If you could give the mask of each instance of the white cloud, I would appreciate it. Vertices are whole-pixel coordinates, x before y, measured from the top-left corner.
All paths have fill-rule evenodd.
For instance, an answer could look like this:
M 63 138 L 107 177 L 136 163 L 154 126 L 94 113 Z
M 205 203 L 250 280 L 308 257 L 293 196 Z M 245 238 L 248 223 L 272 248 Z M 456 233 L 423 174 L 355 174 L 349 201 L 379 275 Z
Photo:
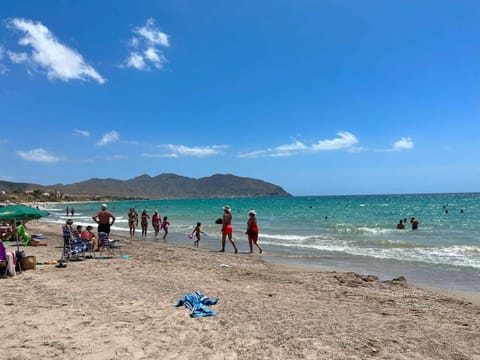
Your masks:
M 131 52 L 133 53 L 130 53 L 128 58 L 126 61 L 126 66 L 134 68 L 138 70 L 146 70 L 147 66 L 143 57 L 143 56 L 135 52 Z
M 223 153 L 223 149 L 228 147 L 224 145 L 217 145 L 201 147 L 190 147 L 183 145 L 178 145 L 168 144 L 163 146 L 172 152 L 170 153 L 180 156 L 185 156 L 202 157 L 220 154 Z
M 402 137 L 402 138 L 397 141 L 393 144 L 393 150 L 396 151 L 409 150 L 413 148 L 414 147 L 414 143 L 411 138 Z
M 74 129 L 74 132 L 79 135 L 86 137 L 89 137 L 90 136 L 90 132 L 84 130 Z
M 30 46 L 32 49 L 31 54 L 11 52 L 10 59 L 15 63 L 26 62 L 33 68 L 45 71 L 49 79 L 59 79 L 63 81 L 68 81 L 74 79 L 83 80 L 92 79 L 103 85 L 106 81 L 96 70 L 85 62 L 81 54 L 61 43 L 49 29 L 39 22 L 34 22 L 27 19 L 16 18 L 9 22 L 9 27 L 18 30 L 25 35 L 17 42 L 23 46 Z
M 0 45 L 0 74 L 3 74 L 7 72 L 8 70 L 6 66 L 1 62 L 3 60 L 5 51 L 3 47 L 3 46 Z
M 143 158 L 144 157 L 151 158 L 177 158 L 179 157 L 178 154 L 173 153 L 165 154 L 156 154 L 146 153 L 142 153 Z
M 122 67 L 128 67 L 138 69 L 136 70 L 149 71 L 153 67 L 161 69 L 167 61 L 161 49 L 163 47 L 170 47 L 169 36 L 156 28 L 154 19 L 149 18 L 144 26 L 134 28 L 132 31 L 135 35 L 129 40 L 129 53 Z
M 157 45 L 166 47 L 170 47 L 168 35 L 162 32 L 155 27 L 155 21 L 153 18 L 149 18 L 144 26 L 135 28 L 133 32 L 139 35 L 149 44 L 153 46 L 153 45 Z
M 107 144 L 116 142 L 119 138 L 119 134 L 114 130 L 110 132 L 103 135 L 101 139 L 97 141 L 96 145 L 98 146 L 102 146 L 107 145 Z
M 337 133 L 338 137 L 334 139 L 321 140 L 314 144 L 310 145 L 305 144 L 297 140 L 292 143 L 278 146 L 273 148 L 263 149 L 245 153 L 240 153 L 239 157 L 253 158 L 258 157 L 286 157 L 308 153 L 314 153 L 322 151 L 329 151 L 345 149 L 352 151 L 359 140 L 351 133 L 342 131 Z
M 162 68 L 164 63 L 167 61 L 163 54 L 161 53 L 156 49 L 152 47 L 150 47 L 144 52 L 145 58 L 151 62 L 157 69 L 161 69 Z
M 155 154 L 149 153 L 143 153 L 142 156 L 152 158 L 177 158 L 181 156 L 201 157 L 205 157 L 215 155 L 222 154 L 224 149 L 229 147 L 225 145 L 217 145 L 201 147 L 190 147 L 183 145 L 166 144 L 161 146 L 170 151 L 167 153 L 159 153 Z
M 322 140 L 312 146 L 312 149 L 314 152 L 319 151 L 325 151 L 338 150 L 347 148 L 351 148 L 358 143 L 358 139 L 352 134 L 348 132 L 341 131 L 336 134 L 340 137 L 334 139 L 328 140 Z
M 35 149 L 28 151 L 17 151 L 17 155 L 21 157 L 22 159 L 26 161 L 51 163 L 60 161 L 65 159 L 63 157 L 57 156 L 47 151 L 42 148 L 37 148 L 39 149 Z
M 18 64 L 26 62 L 28 62 L 29 58 L 27 53 L 23 52 L 18 53 L 11 51 L 7 51 L 7 54 L 11 62 Z

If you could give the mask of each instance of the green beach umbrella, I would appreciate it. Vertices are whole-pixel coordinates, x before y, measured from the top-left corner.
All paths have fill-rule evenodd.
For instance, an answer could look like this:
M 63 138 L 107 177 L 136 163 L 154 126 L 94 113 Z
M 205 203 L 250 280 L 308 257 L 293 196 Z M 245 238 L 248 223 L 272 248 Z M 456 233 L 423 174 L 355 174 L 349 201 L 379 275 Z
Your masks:
M 40 218 L 49 216 L 49 213 L 46 211 L 31 207 L 23 205 L 9 205 L 0 208 L 0 221 L 13 221 L 15 225 L 16 221 L 26 221 Z M 17 252 L 19 249 L 18 236 L 15 236 L 17 244 Z
M 9 221 L 13 220 L 16 221 L 31 220 L 49 216 L 48 212 L 44 210 L 40 210 L 35 208 L 23 205 L 9 205 L 0 208 L 0 220 L 5 221 Z

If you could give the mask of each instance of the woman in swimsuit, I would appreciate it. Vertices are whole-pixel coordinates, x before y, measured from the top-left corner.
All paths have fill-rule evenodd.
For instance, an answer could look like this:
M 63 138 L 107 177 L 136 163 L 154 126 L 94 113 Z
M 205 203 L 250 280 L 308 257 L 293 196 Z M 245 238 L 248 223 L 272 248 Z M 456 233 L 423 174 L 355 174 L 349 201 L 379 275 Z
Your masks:
M 138 215 L 134 208 L 130 208 L 130 210 L 128 214 L 128 220 L 130 232 L 130 238 L 133 239 L 135 234 L 136 226 L 138 226 Z
M 156 211 L 155 209 L 154 214 L 152 217 L 152 225 L 154 229 L 155 235 L 155 237 L 159 237 L 158 236 L 160 229 L 161 218 L 157 210 Z
M 142 237 L 147 237 L 148 221 L 150 217 L 145 209 L 144 209 L 141 215 L 141 221 L 142 233 Z

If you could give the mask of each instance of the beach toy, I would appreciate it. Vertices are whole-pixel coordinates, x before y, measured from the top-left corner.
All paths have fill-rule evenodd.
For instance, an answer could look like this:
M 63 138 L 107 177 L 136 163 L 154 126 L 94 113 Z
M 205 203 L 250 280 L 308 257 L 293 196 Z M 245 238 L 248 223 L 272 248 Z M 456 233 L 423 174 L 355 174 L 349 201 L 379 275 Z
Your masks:
M 191 234 L 187 234 L 188 238 L 191 239 L 193 238 L 193 235 Z
M 122 259 L 127 259 L 130 257 L 127 255 L 122 255 Z

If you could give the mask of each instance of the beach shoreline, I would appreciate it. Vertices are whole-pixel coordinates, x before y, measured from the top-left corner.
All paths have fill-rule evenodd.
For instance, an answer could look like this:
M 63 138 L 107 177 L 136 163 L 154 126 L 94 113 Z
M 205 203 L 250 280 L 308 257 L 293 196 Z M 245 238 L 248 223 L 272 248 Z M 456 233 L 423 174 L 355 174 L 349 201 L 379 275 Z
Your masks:
M 266 249 L 265 258 L 273 261 L 303 263 L 319 267 L 377 275 L 382 281 L 404 275 L 408 282 L 423 286 L 460 291 L 480 292 L 480 277 L 478 255 L 479 232 L 477 221 L 479 210 L 475 195 L 460 196 L 453 194 L 430 196 L 357 196 L 333 197 L 294 197 L 287 199 L 270 198 L 260 199 L 203 199 L 110 202 L 107 206 L 117 218 L 111 232 L 128 236 L 127 212 L 130 208 L 145 209 L 151 214 L 155 208 L 163 216 L 167 216 L 172 224 L 167 242 L 191 245 L 186 235 L 199 220 L 202 224 L 202 229 L 209 235 L 202 238 L 201 246 L 213 250 L 218 250 L 220 243 L 220 226 L 214 223 L 223 213 L 223 207 L 226 203 L 232 205 L 234 234 L 240 252 L 249 252 L 248 245 L 244 232 L 248 209 L 256 208 L 260 230 L 260 242 Z M 75 223 L 82 225 L 91 224 L 91 216 L 99 210 L 101 203 L 75 204 Z M 420 230 L 396 230 L 397 217 L 400 213 L 404 218 L 414 214 L 421 219 Z M 65 212 L 67 204 L 46 206 L 51 216 L 41 220 L 63 224 L 68 217 Z M 448 215 L 443 212 L 442 205 L 449 203 L 452 211 Z M 149 228 L 147 241 L 156 241 Z M 464 214 L 456 213 L 452 209 L 465 208 Z
M 388 359 L 437 358 L 480 359 L 478 336 L 480 329 L 480 307 L 477 302 L 455 296 L 464 294 L 440 292 L 411 285 L 401 279 L 379 281 L 370 276 L 348 272 L 309 269 L 271 263 L 260 256 L 237 255 L 164 243 L 143 242 L 121 237 L 125 259 L 117 255 L 110 259 L 101 258 L 70 262 L 62 270 L 52 265 L 40 265 L 11 278 L 1 279 L 4 293 L 9 294 L 0 312 L 3 318 L 13 320 L 4 324 L 4 353 L 6 358 L 29 359 L 38 358 L 77 359 L 142 359 L 146 358 L 185 359 L 193 357 L 216 359 L 353 359 L 374 357 Z M 33 221 L 29 226 L 31 233 L 42 233 L 48 238 L 46 247 L 21 247 L 27 255 L 34 255 L 40 264 L 60 257 L 62 240 L 58 225 Z M 190 318 L 188 309 L 172 307 L 174 303 L 194 290 L 219 299 L 218 304 L 210 307 L 219 315 L 206 318 Z M 11 243 L 7 250 L 15 250 Z

